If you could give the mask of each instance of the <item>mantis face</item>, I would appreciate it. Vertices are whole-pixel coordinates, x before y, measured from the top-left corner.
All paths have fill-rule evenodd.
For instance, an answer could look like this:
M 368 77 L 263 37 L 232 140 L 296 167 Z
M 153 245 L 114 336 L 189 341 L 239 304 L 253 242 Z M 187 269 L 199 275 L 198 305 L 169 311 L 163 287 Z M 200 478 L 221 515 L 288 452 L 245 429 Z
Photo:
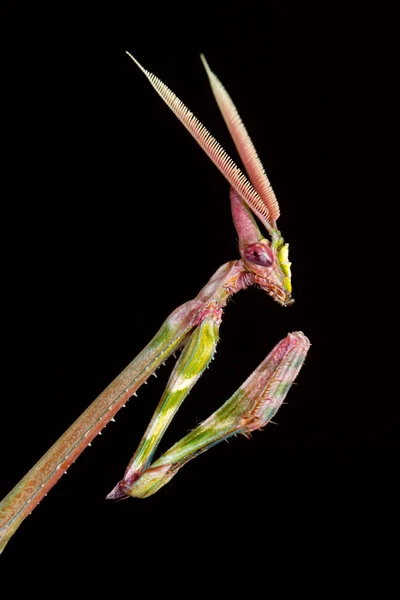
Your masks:
M 255 282 L 280 304 L 285 307 L 293 303 L 291 296 L 292 289 L 291 280 L 291 264 L 288 257 L 289 245 L 285 243 L 277 230 L 271 230 L 272 242 L 263 237 L 249 209 L 235 190 L 231 187 L 231 208 L 234 222 L 239 238 L 239 250 L 246 270 L 252 274 Z
M 290 306 L 294 301 L 291 297 L 292 286 L 291 281 L 291 264 L 288 260 L 288 255 L 289 245 L 284 243 L 282 239 L 280 245 L 276 248 L 265 238 L 254 244 L 251 244 L 243 250 L 242 257 L 247 270 L 253 273 L 256 283 L 261 287 L 282 306 Z

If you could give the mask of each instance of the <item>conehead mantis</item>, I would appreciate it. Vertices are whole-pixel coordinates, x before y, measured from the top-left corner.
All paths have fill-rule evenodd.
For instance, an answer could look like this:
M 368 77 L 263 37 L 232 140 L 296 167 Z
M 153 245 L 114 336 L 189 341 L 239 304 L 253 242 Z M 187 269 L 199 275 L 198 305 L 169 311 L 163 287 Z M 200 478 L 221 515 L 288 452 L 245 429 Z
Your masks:
M 230 185 L 231 210 L 239 241 L 240 259 L 231 261 L 220 267 L 196 297 L 174 310 L 151 341 L 83 413 L 13 489 L 0 504 L 0 552 L 21 523 L 96 436 L 166 359 L 177 351 L 181 352 L 158 406 L 121 480 L 106 498 L 119 499 L 128 497 L 145 498 L 157 492 L 188 462 L 217 443 L 239 433 L 246 435 L 265 426 L 282 404 L 306 357 L 310 343 L 300 331 L 290 334 L 280 342 L 225 404 L 153 463 L 153 457 L 162 437 L 181 404 L 212 359 L 218 340 L 218 334 L 224 308 L 232 295 L 253 285 L 257 285 L 281 305 L 288 306 L 293 302 L 288 245 L 284 241 L 276 225 L 280 212 L 277 200 L 250 138 L 230 97 L 202 55 L 202 60 L 216 100 L 248 175 L 248 179 L 208 131 L 166 85 L 140 65 L 133 56 L 127 53 L 147 78 L 154 88 L 222 173 Z M 269 240 L 262 234 L 254 217 L 258 218 L 267 231 Z

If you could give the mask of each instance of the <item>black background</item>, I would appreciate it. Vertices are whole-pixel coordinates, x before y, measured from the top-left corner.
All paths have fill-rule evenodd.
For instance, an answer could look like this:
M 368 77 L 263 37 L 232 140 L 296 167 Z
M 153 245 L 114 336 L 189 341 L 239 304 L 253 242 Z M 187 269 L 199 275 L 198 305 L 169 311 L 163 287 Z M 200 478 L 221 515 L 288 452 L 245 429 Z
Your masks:
M 152 337 L 167 315 L 178 305 L 195 296 L 221 264 L 238 256 L 235 233 L 230 214 L 228 185 L 124 53 L 128 50 L 172 88 L 236 159 L 236 154 L 217 108 L 199 58 L 202 51 L 233 98 L 262 159 L 281 205 L 280 228 L 291 250 L 295 306 L 284 310 L 256 288 L 235 296 L 226 309 L 216 359 L 181 409 L 162 443 L 162 451 L 217 408 L 237 388 L 277 342 L 290 331 L 302 330 L 313 343 L 307 362 L 274 424 L 248 441 L 243 438 L 224 443 L 185 467 L 161 492 L 148 499 L 115 503 L 104 500 L 124 471 L 167 381 L 171 361 L 139 394 L 82 456 L 16 533 L 2 556 L 2 567 L 15 585 L 25 585 L 33 597 L 120 593 L 190 590 L 235 591 L 240 585 L 258 592 L 281 561 L 312 561 L 343 515 L 342 492 L 348 483 L 345 457 L 351 433 L 343 420 L 332 423 L 331 410 L 319 393 L 320 356 L 319 317 L 325 290 L 319 248 L 322 187 L 318 177 L 324 149 L 320 142 L 329 116 L 329 98 L 324 83 L 324 56 L 317 51 L 327 18 L 321 15 L 317 34 L 304 8 L 268 1 L 261 14 L 250 2 L 237 11 L 233 5 L 141 6 L 73 8 L 68 5 L 7 11 L 3 19 L 2 122 L 5 159 L 3 166 L 2 236 L 5 242 L 3 274 L 5 372 L 8 392 L 2 399 L 1 491 L 3 496 Z

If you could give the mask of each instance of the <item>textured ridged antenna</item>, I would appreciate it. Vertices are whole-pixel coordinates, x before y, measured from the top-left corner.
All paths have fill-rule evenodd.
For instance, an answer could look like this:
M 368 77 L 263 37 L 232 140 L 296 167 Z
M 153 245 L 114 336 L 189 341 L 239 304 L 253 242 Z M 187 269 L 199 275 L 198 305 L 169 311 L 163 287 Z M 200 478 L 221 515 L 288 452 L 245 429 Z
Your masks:
M 272 223 L 273 219 L 270 214 L 269 209 L 247 178 L 222 147 L 210 133 L 207 129 L 172 91 L 156 76 L 142 67 L 138 61 L 128 52 L 126 52 L 145 75 L 155 90 L 195 139 L 216 166 L 235 190 L 262 222 L 271 235 L 274 230 Z
M 279 205 L 266 173 L 250 137 L 231 98 L 219 80 L 209 67 L 204 55 L 201 54 L 201 59 L 206 70 L 213 93 L 242 161 L 251 182 L 261 198 L 265 203 L 272 221 L 275 222 L 278 218 L 280 214 Z

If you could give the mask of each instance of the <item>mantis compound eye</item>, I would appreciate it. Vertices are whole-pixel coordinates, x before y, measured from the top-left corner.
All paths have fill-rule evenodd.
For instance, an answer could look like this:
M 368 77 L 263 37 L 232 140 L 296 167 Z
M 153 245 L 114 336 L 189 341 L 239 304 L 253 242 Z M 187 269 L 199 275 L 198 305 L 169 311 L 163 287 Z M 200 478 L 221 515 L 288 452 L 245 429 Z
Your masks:
M 268 246 L 264 243 L 259 242 L 250 245 L 245 249 L 244 254 L 245 259 L 250 263 L 265 267 L 270 267 L 274 261 L 274 257 L 272 252 Z

